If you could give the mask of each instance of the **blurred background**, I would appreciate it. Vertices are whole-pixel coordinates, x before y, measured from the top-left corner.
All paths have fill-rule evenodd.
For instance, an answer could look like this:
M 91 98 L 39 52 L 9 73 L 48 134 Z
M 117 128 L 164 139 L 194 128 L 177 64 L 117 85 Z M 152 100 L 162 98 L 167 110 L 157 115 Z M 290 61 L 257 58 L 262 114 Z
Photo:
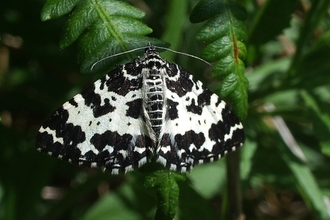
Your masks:
M 330 107 L 330 13 L 328 1 L 244 0 L 242 3 L 249 15 L 246 21 L 248 38 L 245 42 L 248 52 L 245 60 L 247 77 L 250 83 L 249 98 L 249 114 L 244 123 L 247 140 L 241 152 L 242 203 L 245 219 L 330 219 Z M 79 168 L 35 151 L 35 138 L 38 130 L 47 117 L 66 101 L 94 82 L 100 76 L 93 74 L 80 74 L 78 56 L 79 45 L 76 43 L 62 50 L 59 46 L 63 26 L 68 16 L 44 22 L 40 18 L 41 7 L 46 3 L 42 0 L 17 1 L 3 0 L 0 5 L 0 219 L 153 219 L 156 207 L 156 200 L 153 190 L 143 188 L 143 177 L 138 171 L 122 176 L 110 176 L 97 169 Z M 180 185 L 180 199 L 179 212 L 175 219 L 220 219 L 227 204 L 225 161 L 221 160 L 215 163 L 196 167 L 188 176 L 188 180 Z M 181 0 L 180 5 L 173 4 L 174 0 L 136 0 L 128 2 L 146 12 L 145 23 L 153 29 L 152 37 L 164 39 L 172 44 L 172 49 L 199 56 L 204 44 L 195 42 L 195 34 L 202 25 L 189 23 L 189 14 L 198 0 Z M 183 56 L 169 55 L 168 59 L 177 63 L 197 75 L 202 75 L 208 67 Z M 169 35 L 167 21 L 178 20 L 182 25 Z

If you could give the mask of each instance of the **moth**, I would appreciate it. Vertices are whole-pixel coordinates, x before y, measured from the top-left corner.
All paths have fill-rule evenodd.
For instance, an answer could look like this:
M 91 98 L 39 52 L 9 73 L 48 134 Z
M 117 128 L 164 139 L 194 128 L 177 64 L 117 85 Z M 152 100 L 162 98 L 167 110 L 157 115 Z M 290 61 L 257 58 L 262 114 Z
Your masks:
M 195 165 L 215 161 L 232 151 L 243 145 L 245 137 L 242 124 L 230 109 L 228 105 L 187 71 L 175 63 L 171 63 L 161 58 L 153 46 L 149 46 L 146 50 L 144 56 L 120 66 L 96 81 L 93 85 L 64 104 L 48 119 L 40 129 L 36 141 L 37 150 L 76 164 L 94 167 L 102 167 L 108 172 L 112 174 L 124 173 L 136 169 L 153 160 L 170 170 L 184 173 L 191 170 Z

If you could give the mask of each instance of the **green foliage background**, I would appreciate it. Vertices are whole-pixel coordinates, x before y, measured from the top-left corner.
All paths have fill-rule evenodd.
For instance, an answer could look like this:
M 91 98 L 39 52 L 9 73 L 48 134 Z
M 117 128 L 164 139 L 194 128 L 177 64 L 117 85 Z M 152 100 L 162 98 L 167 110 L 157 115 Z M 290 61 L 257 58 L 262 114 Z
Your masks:
M 204 70 L 209 67 L 191 58 L 167 52 L 162 53 L 169 61 L 173 61 L 187 69 L 224 97 L 228 96 L 235 112 L 242 118 L 249 112 L 244 123 L 247 139 L 241 151 L 241 171 L 243 212 L 248 219 L 329 219 L 330 174 L 330 124 L 329 109 L 330 93 L 329 89 L 330 73 L 330 33 L 329 0 L 302 1 L 272 0 L 261 1 L 245 0 L 241 2 L 247 12 L 247 16 L 241 8 L 234 5 L 221 11 L 215 10 L 233 1 L 161 0 L 132 1 L 135 7 L 106 5 L 104 0 L 79 2 L 80 11 L 74 8 L 72 16 L 63 15 L 71 11 L 78 0 L 50 0 L 43 9 L 44 1 L 37 0 L 25 1 L 20 0 L 14 1 L 5 0 L 0 7 L 0 171 L 0 219 L 151 219 L 155 216 L 157 200 L 154 190 L 145 188 L 143 175 L 138 172 L 132 172 L 124 176 L 109 176 L 97 170 L 79 168 L 37 152 L 34 146 L 34 138 L 41 124 L 57 107 L 97 79 L 101 74 L 107 72 L 115 64 L 133 59 L 137 55 L 129 54 L 123 58 L 110 59 L 100 65 L 92 74 L 89 68 L 93 63 L 108 55 L 146 45 L 149 41 L 158 45 L 164 45 L 164 41 L 170 43 L 172 49 L 203 57 L 217 64 L 211 74 Z M 180 192 L 177 219 L 224 219 L 228 197 L 224 159 L 217 162 L 197 167 L 187 175 L 187 180 L 179 183 Z M 224 46 L 233 44 L 234 40 L 225 41 L 227 36 L 238 37 L 239 61 L 231 67 L 233 48 Z M 103 14 L 103 21 L 107 19 L 108 13 L 117 15 L 112 19 L 119 29 L 113 29 L 99 22 L 99 14 Z M 244 90 L 247 85 L 242 75 L 230 73 L 244 71 L 243 61 L 246 67 L 245 75 L 249 81 L 248 104 Z M 98 3 L 98 14 L 86 13 L 94 3 Z M 43 23 L 39 17 L 42 10 L 42 19 L 57 18 Z M 219 23 L 221 31 L 211 35 Z M 215 83 L 211 76 L 221 78 L 220 83 Z M 57 2 L 62 2 L 59 8 L 50 7 Z M 114 35 L 124 41 L 112 41 Z M 230 20 L 220 20 L 225 18 L 227 12 Z M 246 28 L 240 23 L 245 19 Z M 218 7 L 208 7 L 212 3 Z

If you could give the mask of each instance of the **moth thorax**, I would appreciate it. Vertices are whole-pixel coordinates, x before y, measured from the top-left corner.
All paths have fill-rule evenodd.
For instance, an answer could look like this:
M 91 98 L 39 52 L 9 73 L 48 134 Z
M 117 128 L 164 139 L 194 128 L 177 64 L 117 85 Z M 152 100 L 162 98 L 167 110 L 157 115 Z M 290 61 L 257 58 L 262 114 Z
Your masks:
M 152 69 L 149 74 L 145 80 L 146 90 L 145 92 L 146 96 L 146 107 L 147 113 L 149 116 L 152 130 L 155 132 L 157 138 L 159 136 L 160 132 L 163 122 L 162 123 L 163 107 L 164 102 L 163 99 L 163 83 L 161 75 L 158 70 Z

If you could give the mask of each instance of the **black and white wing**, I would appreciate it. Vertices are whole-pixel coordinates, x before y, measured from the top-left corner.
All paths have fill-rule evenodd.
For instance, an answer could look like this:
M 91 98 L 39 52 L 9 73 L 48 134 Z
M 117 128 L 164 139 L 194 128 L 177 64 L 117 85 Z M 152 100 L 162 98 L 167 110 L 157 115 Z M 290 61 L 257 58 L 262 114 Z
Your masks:
M 178 65 L 172 63 L 168 63 L 167 70 L 165 97 L 165 117 L 162 131 L 160 135 L 159 142 L 156 152 L 158 157 L 157 161 L 161 163 L 169 169 L 180 172 L 185 172 L 191 170 L 193 166 L 217 160 L 222 157 L 227 153 L 234 150 L 243 144 L 245 137 L 242 125 L 226 103 L 205 87 L 189 73 Z
M 104 167 L 105 170 L 113 174 L 124 173 L 139 167 L 148 161 L 152 156 L 152 143 L 146 128 L 144 118 L 142 112 L 142 97 L 141 93 L 142 79 L 141 73 L 136 62 L 132 62 L 117 68 L 94 83 L 90 88 L 75 96 L 69 101 L 63 104 L 45 123 L 40 129 L 37 138 L 36 143 L 38 150 L 79 165 L 88 165 L 94 167 Z
M 36 143 L 38 150 L 71 162 L 81 165 L 88 165 L 94 167 L 103 167 L 111 174 L 124 173 L 137 168 L 154 159 L 169 169 L 180 172 L 188 172 L 194 165 L 215 161 L 242 145 L 245 137 L 242 125 L 226 103 L 205 87 L 189 73 L 176 64 L 165 62 L 151 45 L 146 50 L 144 57 L 126 64 L 114 70 L 96 82 L 88 89 L 74 97 L 55 112 L 40 129 L 37 138 Z

